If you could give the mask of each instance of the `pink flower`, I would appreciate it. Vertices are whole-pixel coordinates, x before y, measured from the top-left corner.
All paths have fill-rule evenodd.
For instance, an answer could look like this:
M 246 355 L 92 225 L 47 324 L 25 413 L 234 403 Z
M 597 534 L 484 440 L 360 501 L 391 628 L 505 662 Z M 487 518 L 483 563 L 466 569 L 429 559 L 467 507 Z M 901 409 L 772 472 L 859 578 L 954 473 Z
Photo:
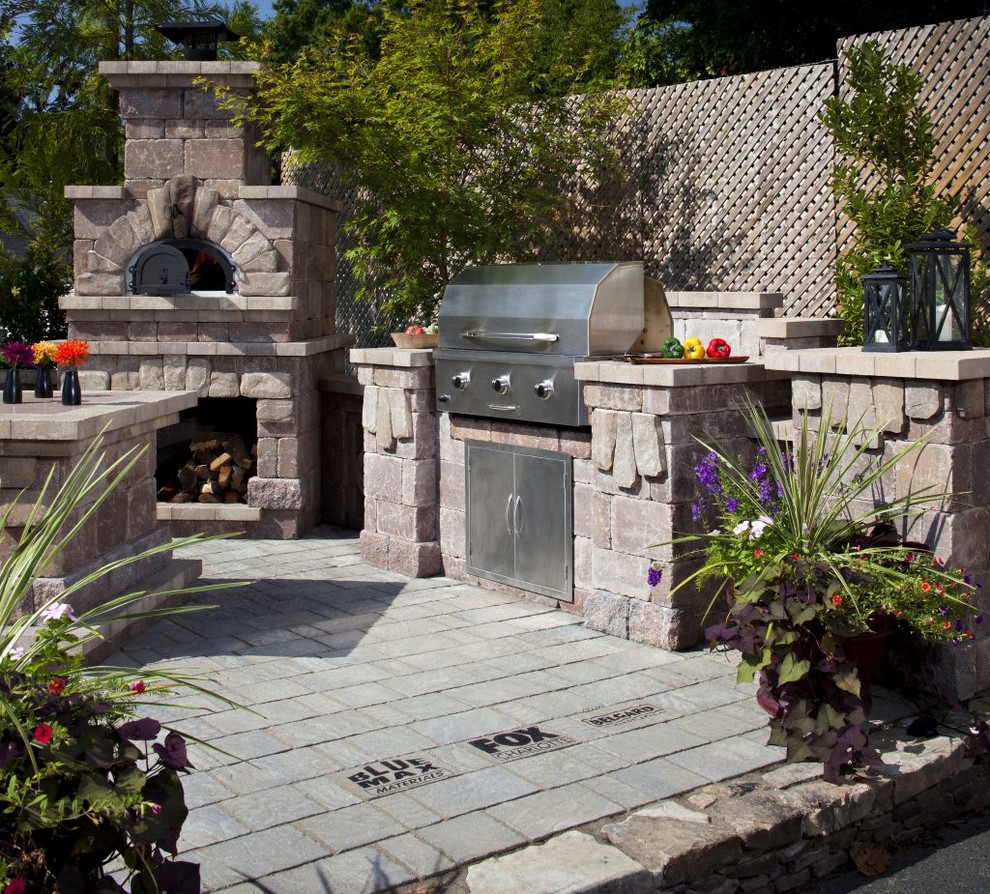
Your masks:
M 2 894 L 25 894 L 26 888 L 26 882 L 21 878 L 14 878 L 5 885 L 2 891 Z
M 137 694 L 143 694 L 146 689 L 146 683 L 142 680 L 140 680 L 129 684 L 129 690 Z
M 68 617 L 75 621 L 75 617 L 71 612 L 71 606 L 66 603 L 56 603 L 49 604 L 43 611 L 40 616 L 40 621 L 44 623 L 49 621 L 58 620 L 64 617 Z
M 162 805 L 152 802 L 150 802 L 148 806 L 152 813 L 156 815 L 162 813 Z
M 44 744 L 50 743 L 54 735 L 54 730 L 48 723 L 41 723 L 36 728 L 34 732 L 34 737 L 37 742 Z
M 67 683 L 66 678 L 59 676 L 55 676 L 48 684 L 48 690 L 53 695 L 59 695 L 65 690 Z

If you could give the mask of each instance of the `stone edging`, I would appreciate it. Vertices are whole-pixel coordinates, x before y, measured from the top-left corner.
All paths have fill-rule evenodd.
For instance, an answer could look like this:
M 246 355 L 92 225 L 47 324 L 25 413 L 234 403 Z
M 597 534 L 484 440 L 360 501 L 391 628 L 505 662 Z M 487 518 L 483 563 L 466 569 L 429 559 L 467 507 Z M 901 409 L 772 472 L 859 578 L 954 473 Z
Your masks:
M 795 890 L 846 865 L 851 848 L 906 844 L 953 817 L 990 807 L 990 761 L 974 752 L 966 736 L 954 730 L 930 739 L 909 738 L 902 726 L 874 733 L 871 741 L 880 750 L 884 764 L 858 772 L 838 785 L 822 780 L 819 764 L 783 764 L 767 772 L 753 772 L 729 781 L 715 783 L 630 814 L 620 820 L 601 821 L 508 854 L 470 866 L 462 890 L 475 894 L 511 894 L 547 890 L 634 894 L 667 890 L 679 894 L 762 892 L 773 894 Z M 567 880 L 566 888 L 548 887 Z

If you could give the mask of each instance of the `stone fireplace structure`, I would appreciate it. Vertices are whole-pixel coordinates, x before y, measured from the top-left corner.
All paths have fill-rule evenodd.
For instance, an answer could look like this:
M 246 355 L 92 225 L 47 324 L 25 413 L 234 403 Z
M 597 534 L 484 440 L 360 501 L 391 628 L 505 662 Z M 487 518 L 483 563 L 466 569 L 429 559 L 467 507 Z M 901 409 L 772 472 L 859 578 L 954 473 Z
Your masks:
M 334 256 L 338 203 L 301 187 L 270 185 L 270 164 L 251 131 L 236 126 L 216 95 L 246 96 L 254 87 L 257 64 L 242 62 L 102 62 L 100 70 L 118 93 L 125 126 L 124 186 L 69 186 L 65 194 L 75 203 L 74 292 L 62 299 L 70 337 L 89 341 L 91 357 L 80 377 L 84 389 L 194 391 L 202 398 L 248 398 L 255 402 L 257 425 L 257 473 L 248 481 L 247 504 L 159 503 L 158 514 L 178 534 L 200 531 L 239 530 L 256 537 L 296 537 L 320 520 L 320 382 L 342 374 L 349 337 L 335 335 Z M 202 261 L 213 271 L 205 278 L 196 267 Z

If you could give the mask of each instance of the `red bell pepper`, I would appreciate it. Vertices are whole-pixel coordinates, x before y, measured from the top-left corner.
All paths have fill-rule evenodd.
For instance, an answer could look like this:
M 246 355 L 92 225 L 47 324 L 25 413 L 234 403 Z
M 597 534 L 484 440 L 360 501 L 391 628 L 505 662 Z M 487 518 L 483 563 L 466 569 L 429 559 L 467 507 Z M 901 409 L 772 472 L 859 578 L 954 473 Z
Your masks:
M 724 359 L 729 357 L 731 353 L 730 345 L 724 339 L 718 338 L 713 338 L 709 343 L 707 350 L 707 355 L 713 358 Z

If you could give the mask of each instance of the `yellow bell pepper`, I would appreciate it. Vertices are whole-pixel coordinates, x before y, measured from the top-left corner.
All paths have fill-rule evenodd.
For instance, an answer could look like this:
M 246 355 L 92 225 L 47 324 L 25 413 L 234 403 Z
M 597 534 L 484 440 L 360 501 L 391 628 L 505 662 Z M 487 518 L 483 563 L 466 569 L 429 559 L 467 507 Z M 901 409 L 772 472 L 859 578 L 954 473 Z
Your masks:
M 706 356 L 706 351 L 704 346 L 698 338 L 690 337 L 683 342 L 684 350 L 684 356 L 689 359 L 695 360 L 702 359 Z

